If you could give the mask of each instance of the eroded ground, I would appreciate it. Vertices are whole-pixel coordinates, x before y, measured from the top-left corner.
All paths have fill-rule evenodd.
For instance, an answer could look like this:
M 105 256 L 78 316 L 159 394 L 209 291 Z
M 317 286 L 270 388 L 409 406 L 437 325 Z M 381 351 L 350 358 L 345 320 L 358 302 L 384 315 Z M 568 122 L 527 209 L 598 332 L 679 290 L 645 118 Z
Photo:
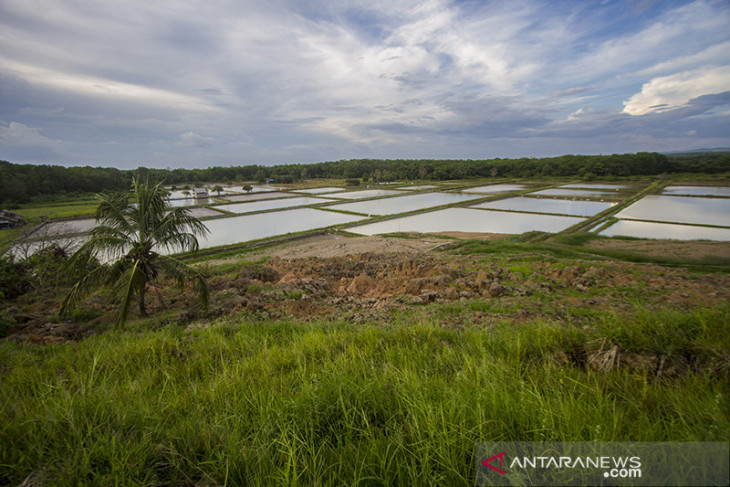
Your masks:
M 218 317 L 239 314 L 262 318 L 333 319 L 360 322 L 388 323 L 395 316 L 411 313 L 414 319 L 428 320 L 449 327 L 484 326 L 503 321 L 517 323 L 540 319 L 574 323 L 589 322 L 597 314 L 636 312 L 637 307 L 652 310 L 691 310 L 695 308 L 720 306 L 730 301 L 730 277 L 725 273 L 698 272 L 650 264 L 636 264 L 607 259 L 568 259 L 537 251 L 460 255 L 446 249 L 453 241 L 435 237 L 417 239 L 320 236 L 247 254 L 245 260 L 227 259 L 204 263 L 210 274 L 211 303 L 208 311 L 198 308 L 191 290 L 181 291 L 165 281 L 147 293 L 154 326 L 174 321 L 194 328 L 208 326 Z M 55 315 L 62 296 L 50 292 L 25 295 L 4 309 L 5 315 L 15 320 L 9 339 L 37 343 L 57 343 L 79 339 L 107 328 L 113 323 L 115 306 L 103 292 L 91 298 L 71 322 L 60 323 Z M 666 251 L 666 243 L 659 243 L 655 251 Z M 708 245 L 714 251 L 728 247 Z M 697 244 L 691 244 L 689 249 L 696 252 Z

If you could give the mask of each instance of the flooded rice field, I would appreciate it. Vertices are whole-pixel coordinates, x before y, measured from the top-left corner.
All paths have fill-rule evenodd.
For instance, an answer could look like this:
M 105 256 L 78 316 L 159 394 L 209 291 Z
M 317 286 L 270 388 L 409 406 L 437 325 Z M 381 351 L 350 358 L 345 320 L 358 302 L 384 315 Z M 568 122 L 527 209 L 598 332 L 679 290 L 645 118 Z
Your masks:
M 547 213 L 563 215 L 588 217 L 595 215 L 615 205 L 615 203 L 592 201 L 579 201 L 560 199 L 525 197 L 516 197 L 482 203 L 472 207 L 477 208 L 499 210 L 508 210 L 517 212 L 540 213 Z
M 378 197 L 391 196 L 393 195 L 404 194 L 400 191 L 389 189 L 372 189 L 370 190 L 364 190 L 341 192 L 332 195 L 333 198 L 354 199 L 361 199 Z
M 329 199 L 308 197 L 292 197 L 294 198 L 271 199 L 239 203 L 235 203 L 217 206 L 215 208 L 234 213 L 246 213 L 270 210 L 297 207 L 325 203 L 333 200 Z
M 548 232 L 559 232 L 584 220 L 581 218 L 552 215 L 519 213 L 468 208 L 449 208 L 390 220 L 347 228 L 351 232 L 366 235 L 407 232 L 431 233 L 448 232 L 519 234 L 529 231 L 537 230 Z
M 662 239 L 689 240 L 703 240 L 730 241 L 730 228 L 721 228 L 692 225 L 687 225 L 627 220 L 620 220 L 601 232 L 600 235 L 607 236 L 629 236 L 637 238 Z
M 367 215 L 387 215 L 404 213 L 439 206 L 465 202 L 470 200 L 482 198 L 482 196 L 476 195 L 469 195 L 457 193 L 423 193 L 387 198 L 370 200 L 361 202 L 345 203 L 329 206 L 329 209 L 345 211 Z
M 555 188 L 541 190 L 530 194 L 534 196 L 542 196 L 557 197 L 567 199 L 585 199 L 599 201 L 617 201 L 625 198 L 627 194 L 623 194 L 618 190 L 581 189 Z
M 297 193 L 316 194 L 323 194 L 337 192 L 344 191 L 345 188 L 339 187 L 316 187 L 318 188 L 298 189 L 292 191 Z
M 730 197 L 730 187 L 704 186 L 673 186 L 675 185 L 665 187 L 661 194 L 668 195 L 701 196 Z
M 287 197 L 294 197 L 298 195 L 292 193 L 288 193 L 276 191 L 270 191 L 272 192 L 248 193 L 228 196 L 219 198 L 220 201 L 238 202 L 255 201 L 266 199 L 282 198 Z
M 492 184 L 489 185 L 474 187 L 462 190 L 462 192 L 467 193 L 473 193 L 494 194 L 501 193 L 527 190 L 528 186 L 521 184 Z
M 620 212 L 616 216 L 621 219 L 641 220 L 702 225 L 730 226 L 730 198 L 715 198 L 687 197 L 656 195 L 649 195 Z
M 364 218 L 356 216 L 308 208 L 295 209 L 218 219 L 205 222 L 211 234 L 200 240 L 200 248 L 206 248 L 239 243 L 249 241 L 332 226 L 356 222 Z
M 460 191 L 439 192 L 445 184 L 400 186 L 400 190 L 388 189 L 347 190 L 337 186 L 283 190 L 275 188 L 258 188 L 252 192 L 205 199 L 186 198 L 169 201 L 171 207 L 195 205 L 189 208 L 191 215 L 203 219 L 211 233 L 200 242 L 202 248 L 234 244 L 292 233 L 343 225 L 351 232 L 364 235 L 405 232 L 431 233 L 448 232 L 519 234 L 530 231 L 559 232 L 579 223 L 590 221 L 593 230 L 604 236 L 624 236 L 642 238 L 696 240 L 700 239 L 730 241 L 730 187 L 687 185 L 670 185 L 625 207 L 627 200 L 648 184 L 575 183 L 512 197 L 507 193 L 524 191 L 537 184 L 498 183 L 479 186 Z M 29 235 L 30 240 L 62 239 L 78 244 L 96 223 L 90 217 L 73 220 L 46 222 Z M 26 242 L 23 252 L 43 244 Z M 386 217 L 383 221 L 367 222 L 369 217 Z M 316 208 L 301 208 L 312 205 L 324 205 Z M 544 187 L 550 182 L 539 182 Z

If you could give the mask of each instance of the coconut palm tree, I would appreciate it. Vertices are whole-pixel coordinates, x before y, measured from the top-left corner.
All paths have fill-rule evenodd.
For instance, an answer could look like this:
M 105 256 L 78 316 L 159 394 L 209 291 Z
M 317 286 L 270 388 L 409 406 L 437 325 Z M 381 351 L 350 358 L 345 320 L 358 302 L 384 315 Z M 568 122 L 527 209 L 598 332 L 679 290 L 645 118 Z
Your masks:
M 116 323 L 121 328 L 127 319 L 133 296 L 137 295 L 140 316 L 147 316 L 145 298 L 148 285 L 156 286 L 159 274 L 164 273 L 175 279 L 182 289 L 187 282 L 192 281 L 202 304 L 207 307 L 209 297 L 207 283 L 202 273 L 170 255 L 162 255 L 161 250 L 168 253 L 198 250 L 198 237 L 208 232 L 207 228 L 185 208 L 168 208 L 165 204 L 165 191 L 159 183 L 151 187 L 148 181 L 142 185 L 137 178 L 128 193 L 106 194 L 98 195 L 99 205 L 95 214 L 97 225 L 91 232 L 89 240 L 81 246 L 70 260 L 70 265 L 87 265 L 95 261 L 103 263 L 95 267 L 74 285 L 61 306 L 62 315 L 100 285 L 110 286 L 119 300 L 119 307 Z

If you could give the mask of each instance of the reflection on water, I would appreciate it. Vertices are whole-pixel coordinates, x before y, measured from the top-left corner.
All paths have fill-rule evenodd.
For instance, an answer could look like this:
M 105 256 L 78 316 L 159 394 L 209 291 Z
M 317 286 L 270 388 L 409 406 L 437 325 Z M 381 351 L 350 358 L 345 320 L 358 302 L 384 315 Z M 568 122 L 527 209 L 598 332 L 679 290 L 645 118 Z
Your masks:
M 22 241 L 13 245 L 8 252 L 18 259 L 25 259 L 37 252 L 48 248 L 52 245 L 56 245 L 62 248 L 69 256 L 88 240 L 88 235 L 73 237 L 63 237 L 51 239 L 46 239 L 31 241 Z
M 402 213 L 444 205 L 458 203 L 475 199 L 482 198 L 478 195 L 469 195 L 457 193 L 426 193 L 422 194 L 418 194 L 359 202 L 337 204 L 328 207 L 334 209 L 353 212 L 368 215 L 385 215 Z
M 384 189 L 374 189 L 370 190 L 365 190 L 342 192 L 336 193 L 331 196 L 337 198 L 352 199 L 360 199 L 377 197 L 388 196 L 399 194 L 404 194 L 401 192 L 396 190 Z
M 309 205 L 331 201 L 323 198 L 301 197 L 288 198 L 240 203 L 222 205 L 216 208 L 235 213 L 247 213 L 266 210 Z
M 689 225 L 623 220 L 621 220 L 600 232 L 600 235 L 607 236 L 625 236 L 639 238 L 662 239 L 693 240 L 707 240 L 730 241 L 730 229 L 720 228 L 705 227 Z
M 690 186 L 668 186 L 663 189 L 662 194 L 669 195 L 680 195 L 703 196 L 707 196 L 730 197 L 730 187 Z
M 541 196 L 554 196 L 564 198 L 584 198 L 598 200 L 603 200 L 607 199 L 614 200 L 622 198 L 624 196 L 619 196 L 616 191 L 594 190 L 589 190 L 552 188 L 531 193 L 532 195 Z
M 573 184 L 561 185 L 560 188 L 571 188 L 590 189 L 603 190 L 601 189 L 610 190 L 620 190 L 628 188 L 628 186 L 623 184 L 611 184 L 589 183 L 575 183 Z
M 62 221 L 50 222 L 40 226 L 30 234 L 30 238 L 40 238 L 50 236 L 87 232 L 96 226 L 95 219 L 93 218 L 87 218 L 85 219 L 81 219 Z
M 519 191 L 526 190 L 527 186 L 520 184 L 509 184 L 504 183 L 500 184 L 495 184 L 470 188 L 462 190 L 462 192 L 469 193 L 476 193 L 493 194 L 505 192 Z
M 188 214 L 196 218 L 201 218 L 221 216 L 225 214 L 220 212 L 212 208 L 208 207 L 194 207 L 188 209 Z
M 578 216 L 593 216 L 611 207 L 614 203 L 590 201 L 579 201 L 543 198 L 517 197 L 495 201 L 482 203 L 474 206 L 474 208 L 495 209 L 530 212 L 549 213 Z
M 401 190 L 405 190 L 414 191 L 418 190 L 435 189 L 439 188 L 439 186 L 435 185 L 416 185 L 412 186 L 409 186 L 399 187 L 396 189 Z
M 619 218 L 641 220 L 652 220 L 656 221 L 725 226 L 730 226 L 730 199 L 718 198 L 686 197 L 676 196 L 649 195 L 615 215 Z
M 256 201 L 264 199 L 269 199 L 283 197 L 293 197 L 297 195 L 281 192 L 271 192 L 265 192 L 245 194 L 233 195 L 220 198 L 220 200 L 224 200 L 238 202 L 252 201 Z
M 431 233 L 456 231 L 461 232 L 486 233 L 519 234 L 529 231 L 559 232 L 582 221 L 582 218 L 550 215 L 502 212 L 463 208 L 450 208 L 432 212 L 392 219 L 380 222 L 352 227 L 346 229 L 351 232 L 366 235 L 371 235 L 387 233 L 408 232 Z
M 297 193 L 318 194 L 323 194 L 335 192 L 345 189 L 341 187 L 320 187 L 316 188 L 301 189 L 293 190 L 292 191 Z
M 201 248 L 205 248 L 238 243 L 280 235 L 359 221 L 362 217 L 331 212 L 308 208 L 297 209 L 251 215 L 246 215 L 204 222 L 211 232 L 207 237 L 199 239 Z
M 209 198 L 187 198 L 185 199 L 171 199 L 166 201 L 167 206 L 174 207 L 180 207 L 195 206 L 208 205 L 214 202 Z

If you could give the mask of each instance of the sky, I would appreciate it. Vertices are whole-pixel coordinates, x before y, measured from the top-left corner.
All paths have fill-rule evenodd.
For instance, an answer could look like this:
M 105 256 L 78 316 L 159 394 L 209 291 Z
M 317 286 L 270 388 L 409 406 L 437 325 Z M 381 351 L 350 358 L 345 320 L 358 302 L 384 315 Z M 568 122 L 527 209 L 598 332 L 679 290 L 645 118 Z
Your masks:
M 202 0 L 1 0 L 0 5 L 0 159 L 12 162 L 119 167 L 205 167 L 216 165 L 305 163 L 354 158 L 475 159 L 684 150 L 730 146 L 730 2 L 726 0 L 557 0 L 367 0 Z

